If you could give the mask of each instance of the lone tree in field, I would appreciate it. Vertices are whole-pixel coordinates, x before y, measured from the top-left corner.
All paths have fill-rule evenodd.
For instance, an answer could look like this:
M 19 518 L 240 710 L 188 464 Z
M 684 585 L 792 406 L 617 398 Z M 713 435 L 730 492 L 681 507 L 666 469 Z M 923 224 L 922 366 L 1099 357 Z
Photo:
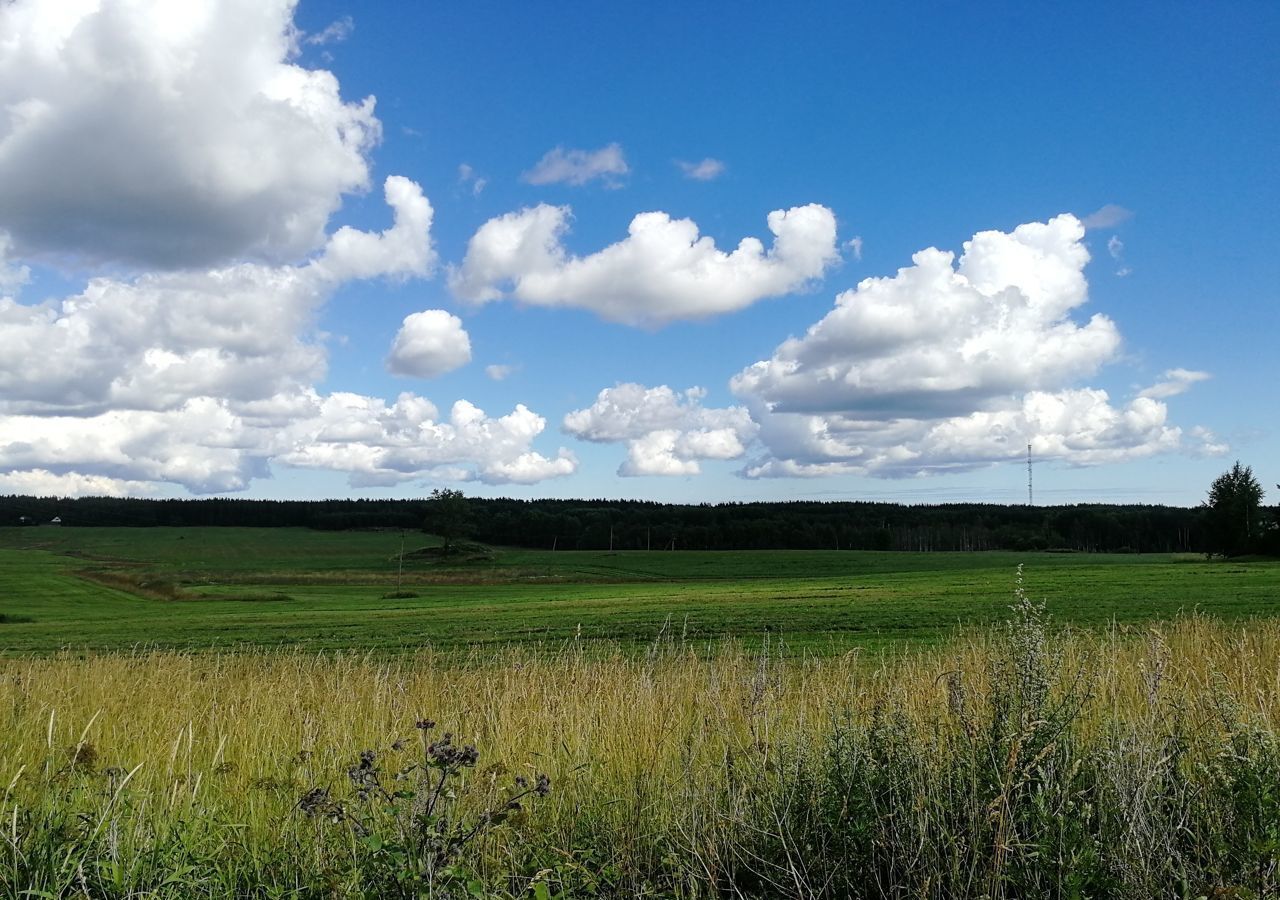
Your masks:
M 1251 468 L 1237 461 L 1230 470 L 1215 479 L 1210 488 L 1206 502 L 1210 552 L 1226 556 L 1235 556 L 1249 552 L 1261 534 L 1261 503 L 1263 491 Z
M 471 525 L 471 511 L 469 503 L 461 490 L 439 488 L 432 491 L 427 502 L 427 513 L 423 528 L 426 532 L 439 535 L 443 541 L 443 553 L 447 555 L 453 550 L 453 544 L 456 539 L 469 533 Z

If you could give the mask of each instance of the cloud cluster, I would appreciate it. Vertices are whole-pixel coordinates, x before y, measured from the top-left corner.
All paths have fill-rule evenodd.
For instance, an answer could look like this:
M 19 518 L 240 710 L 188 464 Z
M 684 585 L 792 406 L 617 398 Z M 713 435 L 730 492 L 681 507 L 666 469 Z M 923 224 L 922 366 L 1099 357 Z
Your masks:
M 294 0 L 174 5 L 152 0 L 65 4 L 17 0 L 0 6 L 0 344 L 19 351 L 0 355 L 0 486 L 43 493 L 144 493 L 168 483 L 197 493 L 239 490 L 269 473 L 273 462 L 347 473 L 354 484 L 389 484 L 430 477 L 525 483 L 572 473 L 577 463 L 567 450 L 548 458 L 532 448 L 546 421 L 522 405 L 495 417 L 462 399 L 443 417 L 426 398 L 404 393 L 394 403 L 350 393 L 320 394 L 313 385 L 326 374 L 327 350 L 315 318 L 336 289 L 355 280 L 429 278 L 437 261 L 431 238 L 434 210 L 416 183 L 396 175 L 383 184 L 393 223 L 381 232 L 326 227 L 343 194 L 368 188 L 367 153 L 380 137 L 372 100 L 344 103 L 333 74 L 295 65 L 299 41 L 323 45 L 350 34 L 348 18 L 307 39 L 292 23 Z M 469 361 L 470 341 L 457 318 L 437 309 L 407 316 L 387 359 L 392 370 L 425 378 Z M 24 305 L 17 295 L 29 274 L 22 262 L 49 258 L 114 273 L 92 278 L 75 296 Z
M 295 0 L 231 0 L 194 6 L 153 0 L 135 2 L 67 3 L 15 0 L 0 5 L 0 228 L 9 231 L 20 254 L 176 268 L 221 263 L 248 255 L 272 262 L 293 261 L 323 244 L 325 225 L 344 193 L 368 187 L 367 151 L 380 139 L 373 99 L 344 103 L 332 73 L 305 69 L 291 62 L 298 36 L 291 21 Z
M 494 418 L 465 400 L 455 402 L 447 420 L 441 419 L 433 404 L 412 394 L 402 394 L 394 404 L 356 394 L 336 393 L 319 401 L 317 414 L 291 427 L 292 446 L 280 454 L 281 460 L 295 466 L 349 472 L 354 485 L 388 485 L 430 476 L 476 480 L 491 484 L 535 482 L 574 473 L 578 464 L 573 454 L 562 448 L 554 459 L 531 450 L 532 441 L 545 430 L 546 420 L 520 404 L 506 416 Z
M 142 484 L 172 483 L 196 493 L 235 491 L 270 473 L 271 461 L 348 473 L 353 484 L 389 484 L 429 477 L 524 483 L 573 473 L 577 463 L 567 450 L 550 459 L 531 449 L 546 421 L 522 406 L 503 417 L 491 417 L 464 400 L 456 403 L 446 421 L 426 399 L 405 393 L 391 406 L 380 399 L 345 393 L 322 396 L 311 385 L 325 373 L 326 353 L 312 322 L 318 309 L 337 287 L 352 279 L 426 274 L 433 261 L 430 236 L 431 207 L 416 184 L 393 176 L 384 186 L 395 224 L 378 234 L 340 228 L 317 257 L 300 267 L 244 263 L 209 270 L 151 273 L 129 280 L 94 278 L 83 293 L 56 303 L 28 306 L 0 297 L 0 345 L 25 348 L 0 358 L 0 462 L 9 483 L 65 493 L 97 491 L 138 493 Z M 469 360 L 470 344 L 457 318 L 436 309 L 407 317 L 388 363 L 409 375 L 436 375 Z
M 576 149 L 567 150 L 558 146 L 547 152 L 533 168 L 522 174 L 522 180 L 532 185 L 543 185 L 561 183 L 573 186 L 581 186 L 600 179 L 607 187 L 620 187 L 620 179 L 630 172 L 621 146 L 617 143 L 612 143 L 595 151 Z
M 585 257 L 574 256 L 562 245 L 571 215 L 569 208 L 541 204 L 489 220 L 471 237 L 463 264 L 453 272 L 449 283 L 456 296 L 478 304 L 507 297 L 535 306 L 587 308 L 606 319 L 632 325 L 659 326 L 676 320 L 696 319 L 739 310 L 765 298 L 791 293 L 819 277 L 838 259 L 835 217 L 831 210 L 816 204 L 771 212 L 766 221 L 775 241 L 768 251 L 757 237 L 744 238 L 733 252 L 724 252 L 689 219 L 673 219 L 664 212 L 641 213 L 632 220 L 627 238 Z
M 328 357 L 318 313 L 341 286 L 360 280 L 428 278 L 436 269 L 432 205 L 415 182 L 393 175 L 382 185 L 393 222 L 381 232 L 329 226 L 345 195 L 370 189 L 368 154 L 382 135 L 372 99 L 344 101 L 334 74 L 299 65 L 301 49 L 343 41 L 352 31 L 350 16 L 309 37 L 292 23 L 296 0 L 231 0 L 186 5 L 152 0 L 0 1 L 0 348 L 0 451 L 0 489 L 47 493 L 142 493 L 172 484 L 196 493 L 241 490 L 276 464 L 345 473 L 355 485 L 391 485 L 430 477 L 527 484 L 577 471 L 571 451 L 539 452 L 547 422 L 523 404 L 494 417 L 464 399 L 443 412 L 414 392 L 389 401 L 356 393 L 317 391 Z M 1083 384 L 1119 354 L 1120 334 L 1108 317 L 1078 315 L 1087 298 L 1085 228 L 1113 229 L 1133 214 L 1110 203 L 1082 221 L 1070 216 L 974 235 L 959 255 L 928 248 L 892 277 L 871 278 L 837 297 L 828 315 L 731 379 L 741 405 L 706 408 L 704 390 L 618 383 L 563 419 L 563 431 L 583 441 L 626 445 L 620 475 L 693 475 L 708 460 L 741 460 L 747 477 L 858 474 L 901 476 L 968 468 L 1020 457 L 1029 441 L 1037 457 L 1084 465 L 1133 459 L 1183 446 L 1163 403 L 1209 375 L 1176 368 L 1126 402 Z M 570 208 L 543 204 L 490 219 L 476 231 L 448 283 L 461 300 L 586 309 L 609 321 L 648 327 L 728 313 L 808 287 L 840 260 L 835 215 L 817 203 L 769 213 L 770 246 L 753 236 L 723 250 L 692 221 L 653 211 L 634 216 L 625 239 L 581 256 L 566 247 Z M 470 363 L 473 347 L 459 317 L 430 308 L 405 317 L 385 359 L 392 374 L 430 379 Z M 593 150 L 554 148 L 521 177 L 528 184 L 619 187 L 630 170 L 620 144 Z M 41 264 L 96 274 L 73 296 L 25 304 L 19 295 Z M 688 179 L 710 181 L 726 171 L 720 159 L 675 162 Z M 1197 454 L 1226 452 L 1212 432 L 1197 426 L 1184 436 Z M 463 163 L 458 182 L 479 195 L 486 181 Z M 1107 250 L 1122 265 L 1123 243 L 1112 235 Z M 494 364 L 485 373 L 501 381 L 514 367 Z M 844 245 L 860 258 L 861 237 Z
M 961 257 L 932 248 L 913 255 L 913 264 L 891 277 L 867 279 L 836 298 L 835 307 L 801 337 L 783 342 L 770 358 L 743 369 L 730 383 L 757 421 L 763 454 L 743 470 L 748 477 L 853 474 L 901 476 L 969 468 L 1018 457 L 1030 442 L 1037 456 L 1083 465 L 1137 458 L 1178 447 L 1182 430 L 1166 424 L 1167 408 L 1156 399 L 1178 392 L 1204 373 L 1166 373 L 1172 381 L 1154 387 L 1124 406 L 1113 405 L 1105 391 L 1074 387 L 1117 356 L 1121 338 L 1112 320 L 1097 314 L 1081 325 L 1071 314 L 1086 302 L 1084 227 L 1074 216 L 1063 215 L 1044 223 L 1023 224 L 1011 232 L 983 231 L 965 243 Z
M 130 481 L 95 475 L 86 476 L 73 473 L 59 475 L 44 469 L 36 469 L 20 472 L 0 473 L 0 493 L 21 495 L 66 497 L 83 496 L 138 497 L 154 493 L 155 485 L 149 482 Z
M 52 486 L 61 494 L 118 485 L 133 492 L 139 483 L 175 483 L 196 494 L 242 490 L 255 478 L 268 477 L 272 462 L 345 473 L 353 486 L 390 485 L 427 478 L 481 481 L 487 483 L 530 483 L 575 472 L 578 462 L 566 449 L 550 459 L 533 450 L 531 444 L 545 428 L 545 420 L 520 404 L 506 416 L 492 417 L 466 401 L 457 401 L 446 420 L 426 398 L 404 393 L 390 406 L 382 399 L 347 393 L 320 394 L 306 388 L 246 403 L 202 396 L 166 410 L 112 410 L 88 417 L 0 415 L 0 465 L 10 482 Z
M 177 408 L 191 398 L 212 397 L 236 401 L 254 401 L 309 384 L 324 374 L 325 354 L 312 328 L 315 313 L 336 287 L 349 279 L 423 272 L 430 262 L 430 205 L 417 185 L 400 177 L 386 179 L 386 198 L 395 215 L 395 225 L 378 235 L 341 228 L 320 256 L 304 266 L 271 266 L 254 262 L 194 271 L 149 273 L 130 280 L 95 277 L 81 294 L 53 303 L 30 306 L 0 297 L 0 344 L 23 348 L 23 353 L 0 356 L 0 413 L 93 415 L 108 409 L 160 411 Z
M 1086 300 L 1084 229 L 1073 216 L 1061 216 L 1048 222 L 1021 225 L 1011 233 L 984 231 L 968 241 L 957 265 L 953 253 L 928 248 L 913 255 L 913 265 L 887 278 L 870 278 L 836 298 L 835 308 L 801 337 L 786 340 L 771 357 L 748 368 L 733 379 L 734 392 L 760 400 L 775 412 L 835 412 L 872 418 L 927 418 L 968 413 L 1016 393 L 1059 385 L 1092 374 L 1117 353 L 1121 337 L 1111 320 L 1099 313 L 1080 326 L 1068 314 Z
M 622 476 L 657 475 L 691 475 L 700 473 L 699 460 L 727 460 L 742 458 L 757 429 L 745 407 L 707 408 L 700 405 L 706 390 L 695 387 L 679 393 L 665 385 L 650 388 L 634 383 L 625 383 L 601 390 L 592 406 L 571 412 L 564 417 L 563 430 L 583 440 L 601 443 L 626 442 L 627 458 L 617 471 Z

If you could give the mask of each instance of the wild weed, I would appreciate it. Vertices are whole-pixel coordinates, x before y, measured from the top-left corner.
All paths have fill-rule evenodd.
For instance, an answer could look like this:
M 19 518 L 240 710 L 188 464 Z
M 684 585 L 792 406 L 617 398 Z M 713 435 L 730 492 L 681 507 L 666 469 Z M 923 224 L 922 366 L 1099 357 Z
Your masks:
M 308 817 L 347 827 L 354 838 L 362 886 L 380 897 L 417 897 L 485 896 L 485 883 L 458 861 L 463 851 L 509 821 L 519 820 L 529 799 L 550 794 L 550 778 L 538 773 L 533 781 L 519 774 L 501 789 L 497 785 L 503 767 L 492 767 L 486 773 L 489 787 L 479 811 L 467 808 L 468 773 L 476 767 L 480 755 L 473 745 L 457 746 L 448 731 L 434 741 L 427 736 L 437 723 L 423 718 L 415 723 L 420 745 L 419 752 L 407 760 L 402 756 L 408 741 L 395 741 L 386 755 L 400 762 L 394 772 L 387 771 L 374 750 L 361 751 L 357 764 L 346 770 L 354 796 L 346 802 L 334 800 L 328 788 L 314 787 L 299 800 L 298 807 Z

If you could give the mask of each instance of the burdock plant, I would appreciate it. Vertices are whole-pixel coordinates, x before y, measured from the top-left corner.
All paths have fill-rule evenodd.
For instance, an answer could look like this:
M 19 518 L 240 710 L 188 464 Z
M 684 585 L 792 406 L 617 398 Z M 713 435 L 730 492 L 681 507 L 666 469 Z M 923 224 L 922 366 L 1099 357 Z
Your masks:
M 484 884 L 459 862 L 465 848 L 519 814 L 529 799 L 549 794 L 550 778 L 538 773 L 532 782 L 519 775 L 490 803 L 477 810 L 465 808 L 461 801 L 468 772 L 476 767 L 480 755 L 474 746 L 456 744 L 450 732 L 430 740 L 435 722 L 424 719 L 415 723 L 421 752 L 393 771 L 387 770 L 374 750 L 364 750 L 346 773 L 353 789 L 351 801 L 335 801 L 327 788 L 315 787 L 302 797 L 297 807 L 306 815 L 347 828 L 354 837 L 365 883 L 379 896 L 416 897 L 484 896 Z M 386 755 L 394 759 L 410 742 L 396 740 Z

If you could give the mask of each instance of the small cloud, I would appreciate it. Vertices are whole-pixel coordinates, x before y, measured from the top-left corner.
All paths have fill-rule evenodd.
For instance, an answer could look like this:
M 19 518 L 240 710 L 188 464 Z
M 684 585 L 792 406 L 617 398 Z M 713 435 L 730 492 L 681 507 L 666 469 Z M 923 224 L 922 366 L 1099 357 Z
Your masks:
M 28 267 L 9 260 L 12 244 L 12 240 L 7 232 L 0 231 L 0 291 L 9 290 L 16 290 L 30 281 L 30 271 Z
M 1121 264 L 1115 273 L 1117 277 L 1124 278 L 1132 274 L 1132 268 L 1122 262 L 1125 244 L 1117 235 L 1112 235 L 1109 239 L 1106 246 L 1109 254 L 1112 258 Z
M 482 192 L 487 184 L 487 179 L 477 175 L 473 167 L 464 162 L 458 166 L 458 174 L 459 182 L 465 185 L 470 184 L 473 196 L 479 196 Z
M 492 364 L 485 367 L 485 374 L 491 379 L 495 381 L 503 381 L 511 375 L 517 370 L 516 366 L 505 364 Z
M 354 22 L 351 16 L 347 15 L 331 23 L 319 33 L 306 36 L 304 42 L 309 45 L 322 46 L 344 42 L 354 32 Z
M 397 375 L 421 378 L 433 378 L 454 370 L 468 363 L 471 358 L 470 340 L 459 318 L 441 310 L 427 310 L 407 316 L 395 338 L 387 363 L 388 370 Z
M 676 164 L 687 178 L 700 181 L 711 181 L 721 176 L 727 170 L 724 161 L 708 157 L 696 163 L 682 160 L 676 160 Z
M 1191 449 L 1192 456 L 1200 457 L 1220 457 L 1230 452 L 1230 445 L 1218 439 L 1214 432 L 1202 426 L 1196 426 L 1190 429 L 1189 435 L 1197 442 Z
M 1082 221 L 1086 229 L 1110 229 L 1132 218 L 1134 214 L 1130 209 L 1114 204 L 1106 204 L 1094 212 L 1084 217 Z
M 614 142 L 594 152 L 576 149 L 566 150 L 560 145 L 547 152 L 532 169 L 522 174 L 521 179 L 529 184 L 538 185 L 561 183 L 577 186 L 582 186 L 594 180 L 602 180 L 608 188 L 620 187 L 619 178 L 630 172 L 620 144 Z
M 1155 399 L 1164 399 L 1184 393 L 1195 383 L 1210 379 L 1212 376 L 1207 372 L 1176 368 L 1165 371 L 1162 376 L 1163 380 L 1139 392 L 1140 397 Z
M 422 137 L 422 132 L 412 127 L 401 125 L 401 131 L 404 135 L 412 137 Z
M 844 247 L 851 251 L 855 260 L 862 260 L 863 240 L 860 236 L 855 236 L 844 243 Z

